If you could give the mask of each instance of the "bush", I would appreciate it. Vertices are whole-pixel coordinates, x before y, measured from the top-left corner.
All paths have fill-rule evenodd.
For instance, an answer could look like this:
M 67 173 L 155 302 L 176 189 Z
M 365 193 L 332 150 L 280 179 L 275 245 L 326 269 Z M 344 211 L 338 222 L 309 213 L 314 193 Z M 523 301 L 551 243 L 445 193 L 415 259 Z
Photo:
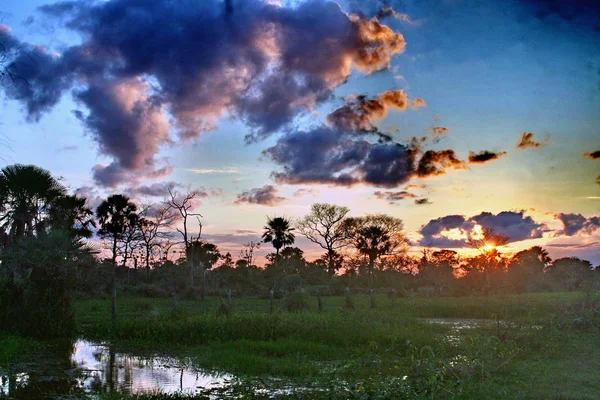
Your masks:
M 289 293 L 284 296 L 282 300 L 282 307 L 288 311 L 293 312 L 302 311 L 308 309 L 308 304 L 306 298 L 304 294 L 299 292 L 295 292 L 293 293 Z
M 30 337 L 46 338 L 72 336 L 76 329 L 71 302 L 73 290 L 74 271 L 83 264 L 91 262 L 91 255 L 82 243 L 57 231 L 37 238 L 28 238 L 9 248 L 3 260 L 3 266 L 12 272 L 0 287 L 0 322 L 3 329 Z

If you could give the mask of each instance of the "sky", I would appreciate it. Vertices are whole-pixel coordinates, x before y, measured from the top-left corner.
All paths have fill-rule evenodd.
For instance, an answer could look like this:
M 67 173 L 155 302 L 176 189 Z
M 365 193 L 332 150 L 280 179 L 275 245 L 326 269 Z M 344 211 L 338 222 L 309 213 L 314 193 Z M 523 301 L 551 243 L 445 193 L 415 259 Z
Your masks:
M 545 246 L 553 257 L 576 256 L 600 264 L 600 6 L 593 0 L 540 0 L 491 2 L 470 0 L 306 1 L 247 0 L 163 1 L 122 0 L 61 2 L 5 0 L 0 15 L 0 42 L 4 47 L 4 75 L 0 87 L 0 127 L 2 164 L 36 164 L 61 177 L 72 191 L 87 196 L 91 206 L 112 193 L 125 193 L 141 203 L 160 203 L 169 188 L 179 192 L 197 190 L 204 237 L 235 256 L 244 242 L 259 239 L 267 217 L 283 215 L 293 219 L 307 214 L 312 203 L 323 202 L 348 206 L 353 216 L 383 212 L 402 219 L 414 253 L 426 247 L 466 250 L 466 235 L 478 227 L 492 228 L 510 238 L 503 251 L 516 251 L 536 245 Z M 300 237 L 297 242 L 310 259 L 319 255 L 319 250 Z

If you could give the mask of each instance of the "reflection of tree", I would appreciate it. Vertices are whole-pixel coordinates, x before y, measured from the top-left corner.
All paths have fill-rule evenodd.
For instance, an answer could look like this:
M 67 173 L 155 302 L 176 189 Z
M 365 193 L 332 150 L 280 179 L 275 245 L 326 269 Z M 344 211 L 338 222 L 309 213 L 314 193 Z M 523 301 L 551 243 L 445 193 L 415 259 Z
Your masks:
M 31 354 L 37 360 L 42 360 L 42 363 L 32 362 L 12 368 L 8 374 L 2 377 L 3 383 L 8 392 L 6 394 L 8 398 L 23 399 L 62 398 L 68 395 L 74 398 L 83 395 L 82 378 L 82 371 L 72 362 L 71 357 L 73 346 L 73 342 L 63 342 L 44 346 L 40 354 Z

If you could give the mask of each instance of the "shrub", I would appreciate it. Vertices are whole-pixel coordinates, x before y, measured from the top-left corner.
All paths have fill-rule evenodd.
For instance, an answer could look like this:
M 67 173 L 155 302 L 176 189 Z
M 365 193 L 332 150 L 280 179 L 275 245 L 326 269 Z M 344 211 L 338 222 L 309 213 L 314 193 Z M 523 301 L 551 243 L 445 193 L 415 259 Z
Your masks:
M 290 312 L 302 311 L 308 309 L 308 305 L 304 294 L 299 292 L 295 292 L 293 293 L 289 293 L 284 296 L 282 300 L 282 307 Z

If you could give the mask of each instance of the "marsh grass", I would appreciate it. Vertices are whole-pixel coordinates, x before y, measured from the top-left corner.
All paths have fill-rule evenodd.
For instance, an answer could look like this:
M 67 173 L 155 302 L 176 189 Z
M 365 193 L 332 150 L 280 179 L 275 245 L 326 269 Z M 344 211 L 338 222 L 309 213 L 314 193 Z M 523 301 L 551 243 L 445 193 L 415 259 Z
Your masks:
M 176 344 L 189 355 L 197 366 L 235 373 L 241 381 L 228 387 L 221 398 L 260 399 L 279 383 L 269 381 L 275 378 L 294 384 L 301 389 L 279 393 L 277 399 L 548 399 L 570 398 L 595 399 L 600 391 L 599 299 L 597 293 L 546 293 L 514 296 L 403 298 L 378 297 L 378 309 L 370 311 L 368 295 L 353 295 L 354 309 L 346 309 L 346 296 L 325 297 L 322 312 L 318 312 L 317 297 L 306 297 L 307 309 L 302 312 L 288 312 L 284 300 L 276 300 L 274 313 L 268 313 L 268 299 L 235 298 L 232 313 L 225 318 L 214 311 L 220 304 L 218 298 L 210 298 L 203 302 L 182 301 L 177 313 L 173 315 L 169 300 L 153 298 L 151 310 L 141 310 L 138 299 L 121 299 L 120 321 L 111 324 L 108 303 L 88 300 L 76 302 L 78 320 L 84 337 L 156 348 L 170 348 Z M 460 330 L 455 341 L 446 340 L 451 333 L 451 326 L 424 322 L 426 318 L 486 319 L 482 325 Z M 147 397 L 154 399 L 177 399 L 181 397 Z M 299 390 L 310 385 L 310 391 Z

